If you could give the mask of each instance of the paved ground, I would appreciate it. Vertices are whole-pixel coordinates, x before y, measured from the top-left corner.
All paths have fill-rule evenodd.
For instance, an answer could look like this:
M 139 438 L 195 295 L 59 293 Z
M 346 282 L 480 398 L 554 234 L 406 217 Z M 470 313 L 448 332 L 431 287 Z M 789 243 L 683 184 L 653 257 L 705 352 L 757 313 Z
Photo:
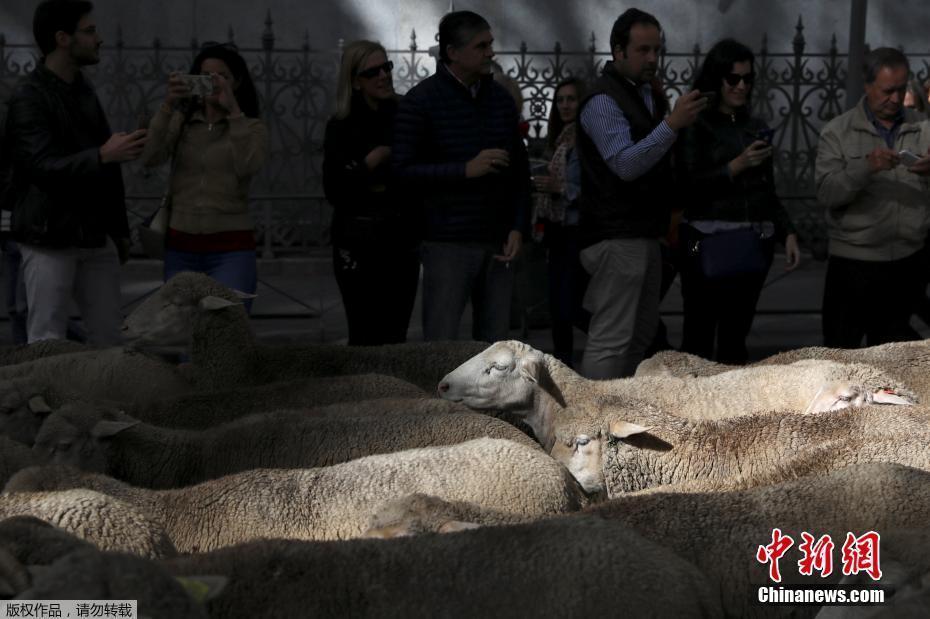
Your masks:
M 288 342 L 344 342 L 348 333 L 328 250 L 310 256 L 260 261 L 258 297 L 253 305 L 253 325 L 256 333 L 262 340 Z M 757 359 L 781 350 L 821 344 L 820 310 L 825 263 L 814 261 L 808 255 L 797 271 L 786 274 L 779 268 L 785 257 L 778 254 L 759 303 L 759 311 L 748 341 L 751 359 Z M 161 262 L 147 260 L 133 260 L 123 268 L 124 311 L 128 312 L 161 282 Z M 519 314 L 514 317 L 511 335 L 545 351 L 551 351 L 551 341 L 548 329 L 538 324 L 545 319 L 545 312 L 538 308 L 530 313 L 529 328 L 522 326 Z M 679 346 L 681 339 L 681 306 L 680 287 L 677 279 L 661 306 L 672 346 Z M 528 277 L 522 289 L 529 305 L 544 305 L 544 265 L 535 263 L 518 270 Z M 411 341 L 422 340 L 420 305 L 418 298 L 407 337 Z M 576 357 L 580 357 L 584 344 L 584 334 L 576 330 Z M 466 309 L 461 332 L 464 336 L 470 332 L 470 309 Z M 915 319 L 914 326 L 926 337 L 930 337 L 930 328 Z M 9 329 L 0 324 L 0 342 L 9 343 Z

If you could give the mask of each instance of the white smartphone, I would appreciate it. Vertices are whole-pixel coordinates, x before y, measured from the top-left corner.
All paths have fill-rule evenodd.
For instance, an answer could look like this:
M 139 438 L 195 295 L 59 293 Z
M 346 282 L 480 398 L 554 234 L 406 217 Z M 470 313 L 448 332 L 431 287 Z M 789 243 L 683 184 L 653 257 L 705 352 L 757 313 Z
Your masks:
M 901 164 L 909 167 L 915 164 L 922 159 L 921 157 L 907 150 L 902 150 L 898 153 L 900 160 Z

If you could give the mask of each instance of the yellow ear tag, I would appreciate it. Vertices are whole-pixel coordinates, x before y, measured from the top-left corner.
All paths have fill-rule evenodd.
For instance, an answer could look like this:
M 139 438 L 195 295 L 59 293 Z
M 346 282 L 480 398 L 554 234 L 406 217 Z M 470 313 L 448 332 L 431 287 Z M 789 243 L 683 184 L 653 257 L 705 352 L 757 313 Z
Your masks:
M 205 583 L 196 579 L 177 576 L 175 578 L 184 588 L 190 597 L 198 603 L 203 604 L 210 598 L 210 587 Z

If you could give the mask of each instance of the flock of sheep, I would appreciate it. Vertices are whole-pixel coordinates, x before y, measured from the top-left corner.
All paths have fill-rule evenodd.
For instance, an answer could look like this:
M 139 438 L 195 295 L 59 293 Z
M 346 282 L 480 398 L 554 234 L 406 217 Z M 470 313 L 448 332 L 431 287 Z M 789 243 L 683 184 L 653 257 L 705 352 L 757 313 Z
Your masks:
M 517 341 L 425 343 L 366 348 L 326 345 L 270 347 L 255 341 L 238 295 L 202 275 L 183 273 L 167 283 L 125 319 L 126 349 L 91 350 L 69 343 L 49 341 L 0 354 L 0 596 L 21 599 L 135 599 L 145 617 L 464 616 L 807 616 L 930 617 L 930 408 L 930 340 L 847 351 L 819 348 L 792 350 L 747 367 L 732 368 L 681 353 L 663 353 L 645 361 L 632 379 L 588 381 L 549 355 Z M 802 531 L 842 541 L 848 532 L 879 531 L 887 605 L 863 607 L 767 606 L 754 603 L 756 587 L 770 584 L 768 566 L 755 558 L 776 527 L 800 541 Z M 784 555 L 782 584 L 869 584 L 868 575 L 799 575 L 794 555 Z M 185 363 L 168 363 L 157 351 L 186 346 Z

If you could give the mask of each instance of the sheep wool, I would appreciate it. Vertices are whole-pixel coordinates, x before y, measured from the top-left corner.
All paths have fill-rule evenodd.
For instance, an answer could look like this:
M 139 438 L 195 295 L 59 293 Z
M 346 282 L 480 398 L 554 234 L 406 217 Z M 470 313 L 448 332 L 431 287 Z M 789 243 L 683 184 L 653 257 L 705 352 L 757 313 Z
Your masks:
M 300 542 L 273 540 L 250 543 L 205 554 L 169 560 L 163 563 L 172 573 L 184 575 L 219 574 L 230 578 L 226 587 L 210 605 L 216 616 L 284 617 L 288 616 L 479 617 L 618 616 L 721 617 L 719 595 L 690 563 L 664 548 L 607 519 L 589 518 L 559 519 L 437 536 L 433 535 L 387 540 L 352 540 L 344 542 Z
M 46 420 L 37 437 L 34 451 L 47 457 L 49 463 L 64 464 L 85 470 L 105 473 L 132 485 L 153 488 L 172 488 L 190 485 L 229 474 L 259 468 L 306 468 L 327 466 L 375 454 L 395 452 L 413 448 L 455 444 L 483 437 L 506 439 L 534 448 L 539 447 L 531 438 L 513 426 L 489 416 L 474 413 L 345 417 L 310 417 L 298 411 L 249 416 L 228 424 L 200 431 L 178 430 L 141 423 L 116 411 L 86 405 L 64 407 Z
M 21 471 L 7 484 L 7 491 L 89 488 L 128 502 L 164 529 L 180 552 L 201 552 L 263 537 L 314 540 L 346 539 L 363 535 L 368 528 L 370 516 L 376 508 L 392 498 L 419 492 L 454 501 L 464 501 L 516 515 L 539 517 L 578 509 L 584 503 L 575 483 L 564 467 L 540 450 L 507 440 L 484 438 L 450 446 L 416 449 L 366 457 L 328 467 L 305 469 L 254 469 L 184 488 L 158 491 L 136 488 L 104 476 L 85 473 L 66 467 L 45 467 Z
M 719 419 L 772 411 L 811 413 L 834 410 L 871 403 L 910 404 L 917 398 L 905 386 L 870 366 L 817 361 L 800 361 L 788 366 L 747 368 L 704 378 L 684 379 L 668 376 L 659 376 L 598 381 L 584 378 L 553 357 L 516 340 L 496 343 L 443 378 L 438 390 L 443 398 L 477 409 L 503 409 L 523 415 L 539 441 L 548 449 L 552 443 L 551 429 L 553 422 L 566 408 L 595 410 L 605 405 L 628 406 L 635 402 L 652 404 L 671 414 L 690 419 Z
M 92 543 L 100 549 L 128 552 L 147 557 L 160 557 L 172 555 L 175 551 L 164 530 L 145 516 L 137 509 L 111 496 L 85 489 L 43 492 L 4 492 L 0 497 L 0 518 L 8 518 L 16 516 L 33 516 Z

